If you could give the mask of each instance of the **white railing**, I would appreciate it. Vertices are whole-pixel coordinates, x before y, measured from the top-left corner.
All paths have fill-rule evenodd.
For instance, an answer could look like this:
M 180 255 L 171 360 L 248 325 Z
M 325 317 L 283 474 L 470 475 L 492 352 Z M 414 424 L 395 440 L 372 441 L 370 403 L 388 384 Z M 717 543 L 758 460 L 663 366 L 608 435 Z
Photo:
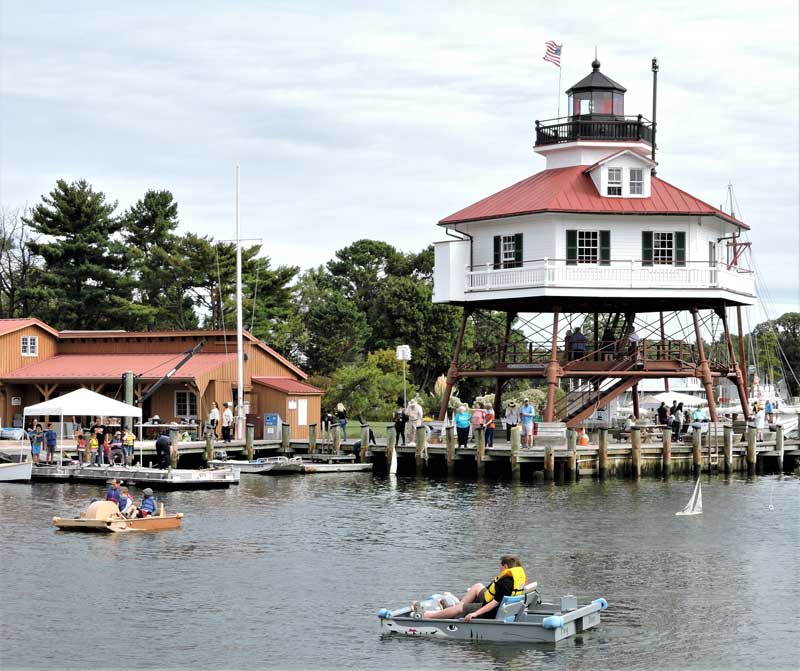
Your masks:
M 666 265 L 643 266 L 637 261 L 615 261 L 609 266 L 583 265 L 568 265 L 563 261 L 544 259 L 513 268 L 495 269 L 491 264 L 466 271 L 466 292 L 542 287 L 653 288 L 703 288 L 728 290 L 754 296 L 754 277 L 752 271 L 728 270 L 724 264 L 710 266 L 706 263 L 691 264 L 681 267 Z

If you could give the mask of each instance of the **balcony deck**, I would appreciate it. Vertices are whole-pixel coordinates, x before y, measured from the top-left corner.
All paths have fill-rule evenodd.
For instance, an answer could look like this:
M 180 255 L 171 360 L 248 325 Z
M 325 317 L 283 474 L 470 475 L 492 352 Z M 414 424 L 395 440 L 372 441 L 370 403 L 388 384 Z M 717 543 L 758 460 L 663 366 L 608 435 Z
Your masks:
M 564 143 L 575 142 L 581 140 L 608 141 L 628 141 L 633 142 L 642 141 L 652 144 L 653 132 L 653 123 L 639 115 L 634 117 L 593 116 L 579 117 L 565 117 L 536 122 L 536 136 L 535 147 Z

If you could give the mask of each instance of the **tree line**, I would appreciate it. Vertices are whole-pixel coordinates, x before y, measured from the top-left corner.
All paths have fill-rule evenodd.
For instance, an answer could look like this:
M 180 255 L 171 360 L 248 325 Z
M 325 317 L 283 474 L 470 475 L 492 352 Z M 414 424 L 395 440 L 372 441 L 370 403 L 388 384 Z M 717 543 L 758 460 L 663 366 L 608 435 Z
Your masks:
M 60 179 L 42 201 L 24 211 L 0 209 L 0 317 L 38 317 L 58 330 L 121 329 L 132 331 L 235 328 L 235 243 L 189 232 L 180 234 L 178 204 L 169 190 L 151 190 L 125 211 L 83 179 L 70 183 Z M 388 413 L 403 390 L 402 364 L 393 357 L 396 345 L 410 344 L 413 356 L 407 371 L 406 395 L 420 395 L 428 412 L 434 412 L 438 396 L 436 380 L 447 371 L 461 318 L 460 309 L 431 302 L 434 258 L 432 246 L 407 254 L 380 240 L 359 240 L 337 251 L 326 264 L 301 272 L 298 266 L 273 266 L 257 244 L 242 247 L 243 309 L 245 328 L 312 375 L 311 381 L 327 389 L 326 404 L 345 400 L 366 416 Z M 800 313 L 787 313 L 773 323 L 759 324 L 753 331 L 761 344 L 769 337 L 781 346 L 795 371 L 800 367 Z M 490 323 L 469 321 L 465 337 L 465 351 L 478 342 L 488 351 L 496 349 L 503 332 Z M 461 382 L 460 396 L 468 400 L 487 391 L 478 379 Z M 800 393 L 795 380 L 787 380 L 794 393 Z M 772 362 L 766 349 L 761 360 Z M 523 337 L 512 330 L 512 341 Z

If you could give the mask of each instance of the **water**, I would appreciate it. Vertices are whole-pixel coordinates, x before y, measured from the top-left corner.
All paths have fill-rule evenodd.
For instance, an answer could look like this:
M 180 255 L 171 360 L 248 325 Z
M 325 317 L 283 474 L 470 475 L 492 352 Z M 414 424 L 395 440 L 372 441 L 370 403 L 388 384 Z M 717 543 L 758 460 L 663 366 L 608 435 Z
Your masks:
M 73 515 L 98 489 L 75 484 L 0 485 L 3 578 L 0 584 L 1 668 L 386 669 L 795 669 L 800 655 L 800 571 L 798 567 L 800 480 L 790 477 L 703 480 L 704 515 L 675 517 L 689 499 L 694 483 L 687 479 L 596 482 L 588 479 L 572 486 L 373 478 L 369 473 L 278 478 L 243 476 L 241 486 L 222 491 L 165 493 L 166 509 L 186 513 L 184 529 L 150 534 L 90 535 L 57 532 L 49 523 L 53 515 Z M 554 646 L 510 647 L 379 637 L 376 613 L 380 607 L 396 607 L 435 591 L 461 592 L 473 582 L 490 580 L 500 554 L 517 551 L 545 596 L 575 593 L 581 601 L 603 596 L 610 602 L 599 628 Z

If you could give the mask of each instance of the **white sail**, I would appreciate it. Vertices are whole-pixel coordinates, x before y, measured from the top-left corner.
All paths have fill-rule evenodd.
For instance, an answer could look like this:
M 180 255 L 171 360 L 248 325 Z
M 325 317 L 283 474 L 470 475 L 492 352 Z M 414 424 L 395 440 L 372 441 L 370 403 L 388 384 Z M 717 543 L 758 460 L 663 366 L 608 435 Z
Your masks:
M 679 516 L 684 515 L 693 515 L 702 514 L 702 494 L 700 480 L 698 477 L 698 479 L 692 495 L 686 507 L 681 511 L 675 514 Z

